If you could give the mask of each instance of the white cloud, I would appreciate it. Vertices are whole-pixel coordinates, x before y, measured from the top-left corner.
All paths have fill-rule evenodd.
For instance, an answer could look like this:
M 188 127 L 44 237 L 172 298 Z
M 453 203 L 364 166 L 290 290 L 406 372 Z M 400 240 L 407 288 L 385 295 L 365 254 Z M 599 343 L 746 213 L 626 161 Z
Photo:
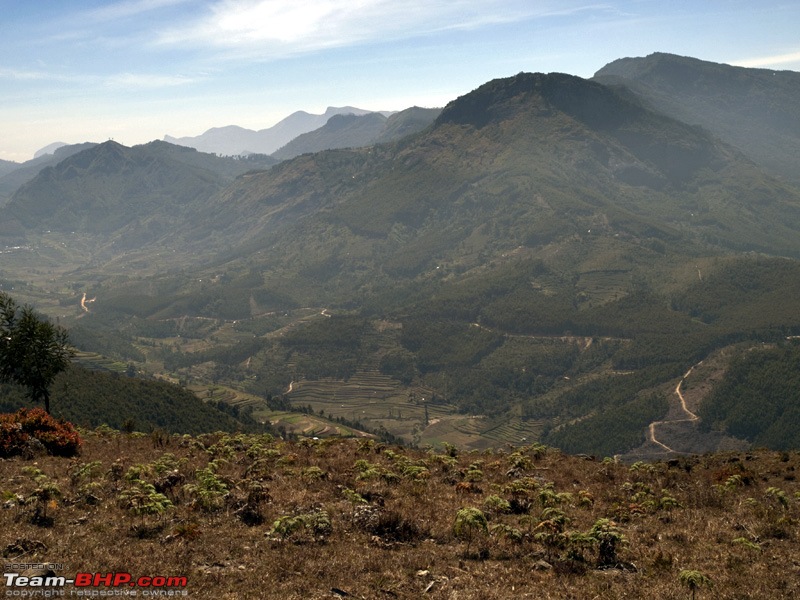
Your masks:
M 50 79 L 47 73 L 40 71 L 23 70 L 13 69 L 0 69 L 0 79 L 25 80 L 30 81 Z
M 126 72 L 103 75 L 57 73 L 49 71 L 6 69 L 0 68 L 0 80 L 5 80 L 30 83 L 41 82 L 45 84 L 63 84 L 74 87 L 89 88 L 93 86 L 102 85 L 110 89 L 147 89 L 168 88 L 196 83 L 204 78 L 179 75 L 148 73 L 136 73 Z
M 11 69 L 0 68 L 0 79 L 14 80 L 19 81 L 31 81 L 77 83 L 86 83 L 89 78 L 83 75 L 76 75 L 59 73 L 55 73 L 51 71 L 43 70 Z
M 468 30 L 486 25 L 513 22 L 536 17 L 559 16 L 586 10 L 610 11 L 608 5 L 588 4 L 577 1 L 570 2 L 515 0 L 452 0 L 444 3 L 427 0 L 298 0 L 294 2 L 283 0 L 220 0 L 211 6 L 208 12 L 185 24 L 163 30 L 159 38 L 160 43 L 215 48 L 240 56 L 244 55 L 268 59 L 327 48 L 356 45 L 364 42 L 396 40 L 450 30 Z
M 125 0 L 114 2 L 88 12 L 88 16 L 95 21 L 110 21 L 125 18 L 138 16 L 144 13 L 169 7 L 185 3 L 191 0 Z
M 761 57 L 750 58 L 733 62 L 732 64 L 739 66 L 755 68 L 768 67 L 773 67 L 781 65 L 793 64 L 800 65 L 800 52 L 793 52 L 785 54 Z
M 198 79 L 177 75 L 122 73 L 110 76 L 105 79 L 105 84 L 110 87 L 117 88 L 135 88 L 133 89 L 171 87 L 195 83 Z

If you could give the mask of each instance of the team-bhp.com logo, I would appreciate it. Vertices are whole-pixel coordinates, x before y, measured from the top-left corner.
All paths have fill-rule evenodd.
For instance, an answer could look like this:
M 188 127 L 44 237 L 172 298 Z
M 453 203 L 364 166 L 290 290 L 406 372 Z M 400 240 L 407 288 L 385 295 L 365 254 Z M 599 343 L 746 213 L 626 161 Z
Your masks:
M 71 578 L 56 575 L 51 571 L 46 575 L 28 575 L 8 571 L 3 574 L 7 597 L 40 598 L 67 596 L 100 597 L 119 596 L 164 597 L 189 596 L 186 590 L 187 578 L 183 576 L 142 576 L 134 578 L 130 573 L 124 572 L 98 573 L 80 572 Z M 75 587 L 69 590 L 63 589 L 70 584 Z

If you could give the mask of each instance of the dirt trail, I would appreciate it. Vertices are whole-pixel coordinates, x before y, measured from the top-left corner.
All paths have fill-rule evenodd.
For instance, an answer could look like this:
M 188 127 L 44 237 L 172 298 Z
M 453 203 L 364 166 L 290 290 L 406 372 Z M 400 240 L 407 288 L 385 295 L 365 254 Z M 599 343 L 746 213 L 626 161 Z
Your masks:
M 87 294 L 84 292 L 82 298 L 80 302 L 80 305 L 83 310 L 88 313 L 90 309 L 85 305 L 89 303 L 95 302 L 96 298 L 97 297 L 87 300 L 86 298 Z
M 537 340 L 559 340 L 563 342 L 576 343 L 580 345 L 582 350 L 588 349 L 592 344 L 594 340 L 609 341 L 621 341 L 626 342 L 631 341 L 627 338 L 622 338 L 607 336 L 583 336 L 561 335 L 554 335 L 520 334 L 506 332 L 474 322 L 470 326 L 492 333 L 497 333 L 509 339 L 515 338 Z
M 695 422 L 699 420 L 698 416 L 687 408 L 685 399 L 681 391 L 681 386 L 693 371 L 695 367 L 700 365 L 703 362 L 701 361 L 696 365 L 690 368 L 676 385 L 675 392 L 679 399 L 681 408 L 686 418 L 656 421 L 650 424 L 648 436 L 649 441 L 659 446 L 668 452 L 677 452 L 656 438 L 656 427 L 663 424 L 686 422 Z
M 675 392 L 679 398 L 681 404 L 681 408 L 688 417 L 687 419 L 683 419 L 682 421 L 696 421 L 700 418 L 694 413 L 688 409 L 683 395 L 680 390 L 680 388 L 683 383 L 689 376 L 697 365 L 698 366 L 703 363 L 700 361 L 696 366 L 691 367 L 676 386 Z

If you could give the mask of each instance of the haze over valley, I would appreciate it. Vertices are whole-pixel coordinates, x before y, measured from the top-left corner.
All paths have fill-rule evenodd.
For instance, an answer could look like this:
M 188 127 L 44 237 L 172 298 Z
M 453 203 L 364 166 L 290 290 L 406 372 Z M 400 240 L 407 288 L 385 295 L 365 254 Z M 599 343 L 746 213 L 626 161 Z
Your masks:
M 769 373 L 790 373 L 800 329 L 800 189 L 795 175 L 800 171 L 800 73 L 731 66 L 663 53 L 611 62 L 590 79 L 564 74 L 525 73 L 489 81 L 436 109 L 414 107 L 389 113 L 333 107 L 323 115 L 295 113 L 268 131 L 230 127 L 128 147 L 114 141 L 61 146 L 24 164 L 2 163 L 1 290 L 53 317 L 69 329 L 84 366 L 177 382 L 203 400 L 214 400 L 294 433 L 376 435 L 417 445 L 449 443 L 469 449 L 537 441 L 572 452 L 640 459 L 761 445 L 777 448 L 798 447 L 796 390 L 789 381 L 751 393 L 719 391 Z M 137 415 L 109 411 L 109 424 L 118 427 Z M 74 418 L 68 402 L 54 401 L 54 413 Z
M 1 3 L 0 52 L 0 525 L 6 595 L 128 594 L 205 598 L 506 600 L 510 598 L 800 598 L 800 88 L 799 2 L 731 0 L 667 3 L 650 0 L 406 0 L 78 0 Z

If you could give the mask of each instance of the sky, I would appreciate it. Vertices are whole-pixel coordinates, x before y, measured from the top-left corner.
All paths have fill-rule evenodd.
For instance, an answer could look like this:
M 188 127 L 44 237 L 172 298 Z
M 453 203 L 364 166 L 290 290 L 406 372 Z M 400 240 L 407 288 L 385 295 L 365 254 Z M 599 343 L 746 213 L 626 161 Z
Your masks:
M 128 146 L 162 138 L 199 135 L 211 127 L 237 125 L 257 130 L 267 128 L 298 109 L 320 115 L 329 106 L 351 106 L 371 110 L 400 110 L 412 106 L 439 107 L 492 79 L 527 72 L 563 72 L 587 78 L 614 59 L 665 52 L 741 66 L 800 71 L 800 2 L 793 0 L 639 0 L 601 1 L 581 0 L 0 0 L 0 159 L 22 162 L 52 142 L 75 143 L 113 139 Z

